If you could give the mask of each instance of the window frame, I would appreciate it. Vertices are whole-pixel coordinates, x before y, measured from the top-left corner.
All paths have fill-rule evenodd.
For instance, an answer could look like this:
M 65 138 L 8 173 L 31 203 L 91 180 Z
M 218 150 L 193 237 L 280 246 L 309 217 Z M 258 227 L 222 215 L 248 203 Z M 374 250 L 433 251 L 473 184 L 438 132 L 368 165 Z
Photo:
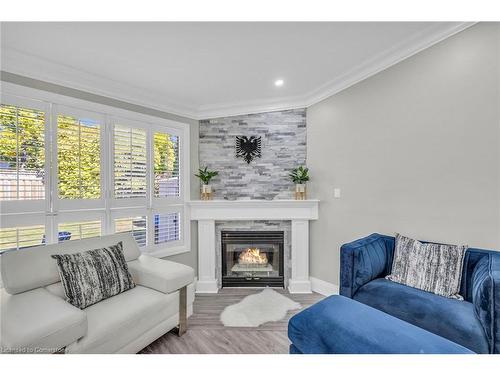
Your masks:
M 119 117 L 115 117 L 110 120 L 112 124 L 109 130 L 110 131 L 111 153 L 110 167 L 111 169 L 109 174 L 110 180 L 110 204 L 112 208 L 124 208 L 148 206 L 151 192 L 148 184 L 150 180 L 151 168 L 147 168 L 145 179 L 147 188 L 145 197 L 125 198 L 115 198 L 115 184 L 114 161 L 115 141 L 114 143 L 115 129 L 116 125 L 132 128 L 138 128 L 146 131 L 146 164 L 149 166 L 151 162 L 151 156 L 150 158 L 151 151 L 149 148 L 149 133 L 146 124 L 133 120 Z
M 154 133 L 160 133 L 178 136 L 178 147 L 180 151 L 178 154 L 180 167 L 179 168 L 180 175 L 182 175 L 182 171 L 185 166 L 183 166 L 184 162 L 184 153 L 183 151 L 185 146 L 184 137 L 175 129 L 166 127 L 162 127 L 152 124 L 150 129 L 150 133 L 148 139 L 150 143 L 149 148 L 151 161 L 154 162 Z M 151 191 L 151 206 L 169 204 L 180 204 L 183 200 L 183 191 L 185 182 L 183 176 L 180 176 L 179 185 L 179 197 L 170 196 L 166 197 L 155 197 L 154 193 L 154 180 L 155 176 L 154 171 L 154 165 L 149 176 L 149 183 L 153 188 Z M 188 193 L 189 191 L 189 185 L 188 187 Z
M 77 210 L 73 211 L 68 211 L 62 212 L 57 215 L 57 221 L 55 224 L 55 228 L 56 243 L 58 239 L 59 225 L 62 224 L 69 224 L 79 222 L 100 221 L 101 225 L 101 236 L 105 234 L 106 224 L 106 216 L 104 210 Z
M 147 243 L 146 246 L 142 247 L 139 246 L 139 249 L 145 253 L 151 253 L 149 237 L 150 235 L 150 229 L 148 211 L 147 209 L 140 207 L 142 208 L 130 208 L 122 210 L 115 210 L 111 212 L 110 219 L 111 223 L 110 224 L 112 233 L 123 233 L 121 232 L 116 232 L 115 224 L 116 226 L 115 220 L 130 218 L 139 217 L 145 216 L 146 220 L 146 239 Z
M 45 182 L 45 200 L 22 200 L 0 201 L 0 227 L 8 227 L 7 222 L 22 222 L 22 217 L 29 213 L 44 216 L 46 243 L 57 243 L 59 223 L 67 223 L 69 218 L 78 217 L 101 219 L 101 235 L 114 234 L 114 218 L 127 217 L 142 210 L 147 219 L 147 246 L 140 249 L 144 253 L 158 257 L 165 257 L 190 251 L 191 240 L 189 211 L 186 205 L 190 198 L 190 129 L 189 124 L 97 103 L 9 83 L 2 81 L 1 104 L 8 104 L 45 111 L 45 173 L 48 177 Z M 99 122 L 101 135 L 101 199 L 59 199 L 57 139 L 57 121 L 58 115 L 90 118 Z M 114 194 L 114 124 L 140 127 L 146 130 L 147 154 L 146 199 L 137 198 L 115 199 Z M 154 193 L 153 135 L 155 131 L 179 136 L 179 197 L 171 197 L 155 198 Z M 168 243 L 154 244 L 154 214 L 180 212 L 181 240 Z
M 148 219 L 148 223 L 151 229 L 148 234 L 149 234 L 149 239 L 151 244 L 155 247 L 162 248 L 160 247 L 167 242 L 164 242 L 157 244 L 154 243 L 155 231 L 155 215 L 160 215 L 174 213 L 179 213 L 179 222 L 183 224 L 186 213 L 186 208 L 180 205 L 171 205 L 166 208 L 156 208 L 152 210 L 152 214 Z M 180 239 L 175 241 L 169 241 L 170 246 L 175 247 L 183 246 L 184 242 L 184 238 L 183 233 L 186 229 L 182 224 L 179 229 L 180 233 Z
M 1 104 L 23 107 L 40 111 L 44 111 L 45 115 L 44 120 L 45 124 L 44 139 L 45 158 L 44 171 L 46 177 L 44 191 L 45 195 L 45 199 L 15 200 L 10 200 L 0 201 L 0 213 L 3 214 L 32 213 L 43 212 L 49 210 L 51 185 L 50 170 L 50 163 L 48 157 L 50 154 L 50 138 L 51 134 L 50 129 L 50 121 L 51 113 L 49 104 L 41 100 L 13 95 L 8 92 L 3 92 L 2 88 Z
M 105 206 L 105 185 L 106 181 L 104 177 L 107 175 L 107 166 L 105 160 L 106 149 L 105 147 L 106 143 L 105 138 L 106 117 L 104 114 L 63 105 L 55 104 L 52 107 L 51 119 L 52 133 L 54 136 L 52 140 L 53 144 L 52 149 L 53 171 L 54 169 L 53 178 L 53 211 L 68 211 L 90 209 L 103 209 Z M 61 115 L 80 118 L 85 116 L 97 121 L 100 126 L 100 147 L 101 151 L 100 160 L 100 189 L 101 197 L 98 199 L 61 199 L 59 195 L 59 185 L 58 174 L 59 170 L 58 149 L 58 117 Z

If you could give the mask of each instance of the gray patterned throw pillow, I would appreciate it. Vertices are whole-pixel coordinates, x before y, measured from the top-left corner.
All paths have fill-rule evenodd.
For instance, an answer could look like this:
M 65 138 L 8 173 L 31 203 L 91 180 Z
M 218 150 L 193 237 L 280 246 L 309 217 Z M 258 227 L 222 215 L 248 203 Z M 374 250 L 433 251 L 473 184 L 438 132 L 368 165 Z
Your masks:
M 385 277 L 389 280 L 449 298 L 460 299 L 464 299 L 459 294 L 461 279 L 464 256 L 467 249 L 467 245 L 452 245 L 429 243 L 422 243 L 416 240 L 397 234 L 396 234 L 394 258 L 393 261 L 391 274 Z
M 135 287 L 133 280 L 128 270 L 128 267 L 123 254 L 123 245 L 121 241 L 117 245 L 113 245 L 106 248 L 96 249 L 73 254 L 52 255 L 52 258 L 56 259 L 62 284 L 64 288 L 65 294 L 68 302 L 77 307 L 83 309 L 100 301 L 106 299 Z

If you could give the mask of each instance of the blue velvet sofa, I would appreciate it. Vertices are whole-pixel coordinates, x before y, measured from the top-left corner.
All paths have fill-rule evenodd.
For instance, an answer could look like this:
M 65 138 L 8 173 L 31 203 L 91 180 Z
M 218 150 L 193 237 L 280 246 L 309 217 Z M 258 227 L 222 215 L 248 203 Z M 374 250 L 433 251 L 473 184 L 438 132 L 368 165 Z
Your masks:
M 394 237 L 376 234 L 366 237 L 341 246 L 340 294 L 372 307 L 456 343 L 477 353 L 500 353 L 500 252 L 471 248 L 465 254 L 460 294 L 464 297 L 464 301 L 454 300 L 386 280 L 384 277 L 390 273 L 393 257 L 395 242 Z

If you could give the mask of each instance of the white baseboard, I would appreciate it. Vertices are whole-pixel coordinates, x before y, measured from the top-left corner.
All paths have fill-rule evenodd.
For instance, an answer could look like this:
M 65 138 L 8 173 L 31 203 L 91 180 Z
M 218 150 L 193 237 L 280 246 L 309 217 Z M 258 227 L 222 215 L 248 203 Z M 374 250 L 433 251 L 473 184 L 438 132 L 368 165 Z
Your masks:
M 307 294 L 312 293 L 312 286 L 310 280 L 296 280 L 290 279 L 288 283 L 288 289 L 291 294 Z
M 335 295 L 339 294 L 339 286 L 335 284 L 324 281 L 320 279 L 314 277 L 310 277 L 311 284 L 312 288 L 312 291 L 321 294 L 325 296 Z
M 197 280 L 196 285 L 196 293 L 214 293 L 214 294 L 218 293 L 218 288 L 216 280 L 206 281 L 201 281 Z
M 314 277 L 310 277 L 310 288 L 298 288 L 301 290 L 296 290 L 292 287 L 291 293 L 310 293 L 311 289 L 314 292 L 321 294 L 325 296 L 335 295 L 339 294 L 339 286 L 335 284 L 324 281 L 320 279 Z M 211 283 L 206 284 L 202 282 L 198 288 L 198 284 L 199 282 L 197 277 L 194 278 L 195 289 L 197 293 L 217 293 L 218 289 Z

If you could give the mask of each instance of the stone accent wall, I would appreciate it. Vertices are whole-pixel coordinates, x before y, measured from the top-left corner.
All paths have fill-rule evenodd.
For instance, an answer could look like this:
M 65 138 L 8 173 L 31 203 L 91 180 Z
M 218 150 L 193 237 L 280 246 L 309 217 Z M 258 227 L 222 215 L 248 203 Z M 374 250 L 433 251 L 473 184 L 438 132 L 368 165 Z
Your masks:
M 218 287 L 221 288 L 222 278 L 222 255 L 221 232 L 226 231 L 284 231 L 284 284 L 286 289 L 288 286 L 289 275 L 291 274 L 291 221 L 269 220 L 256 220 L 254 221 L 217 221 L 215 225 L 216 255 L 216 277 L 218 281 Z
M 293 184 L 288 177 L 290 170 L 306 163 L 306 109 L 288 110 L 204 120 L 200 121 L 199 138 L 199 159 L 200 167 L 207 167 L 212 170 L 216 170 L 220 173 L 212 182 L 214 190 L 214 199 L 287 199 L 292 198 Z M 262 136 L 262 157 L 254 159 L 249 165 L 241 158 L 236 158 L 235 147 L 235 136 Z

